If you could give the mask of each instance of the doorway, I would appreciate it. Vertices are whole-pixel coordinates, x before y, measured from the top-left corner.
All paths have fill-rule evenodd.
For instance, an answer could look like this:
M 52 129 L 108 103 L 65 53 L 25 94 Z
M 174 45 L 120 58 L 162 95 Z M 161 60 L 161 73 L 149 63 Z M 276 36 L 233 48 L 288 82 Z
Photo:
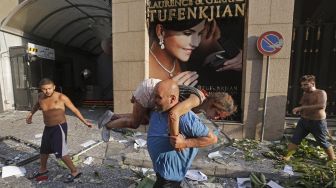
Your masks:
M 292 113 L 292 109 L 297 106 L 299 106 L 299 103 L 302 93 L 300 86 L 300 79 L 302 75 L 308 74 L 312 74 L 316 76 L 316 84 L 317 88 L 325 90 L 327 93 L 328 98 L 326 111 L 328 119 L 336 117 L 336 36 L 336 11 L 333 10 L 336 6 L 336 1 L 332 0 L 295 0 L 293 33 L 289 81 L 286 116 L 289 117 L 296 117 Z

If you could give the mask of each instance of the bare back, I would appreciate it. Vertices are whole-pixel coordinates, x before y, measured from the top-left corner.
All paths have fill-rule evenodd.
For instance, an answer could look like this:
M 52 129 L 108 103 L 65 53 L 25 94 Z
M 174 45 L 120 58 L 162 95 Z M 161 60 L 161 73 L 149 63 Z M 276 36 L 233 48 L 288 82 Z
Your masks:
M 42 94 L 39 95 L 39 106 L 43 113 L 44 122 L 46 126 L 55 126 L 62 123 L 66 122 L 65 113 L 65 104 L 63 100 L 62 99 L 62 94 L 58 92 L 54 92 L 51 97 L 47 97 Z
M 326 114 L 325 110 L 326 106 L 327 98 L 325 91 L 323 90 L 316 89 L 315 91 L 311 92 L 305 92 L 302 97 L 300 102 L 302 106 L 315 106 L 317 107 L 305 109 L 301 111 L 301 117 L 305 118 L 306 119 L 317 120 L 321 120 L 326 118 Z

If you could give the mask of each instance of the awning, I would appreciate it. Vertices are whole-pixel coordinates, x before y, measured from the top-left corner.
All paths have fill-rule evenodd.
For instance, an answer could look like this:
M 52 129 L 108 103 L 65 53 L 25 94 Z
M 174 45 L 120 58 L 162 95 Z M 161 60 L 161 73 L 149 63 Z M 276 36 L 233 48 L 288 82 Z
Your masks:
M 93 54 L 99 54 L 102 52 L 101 45 L 101 41 L 107 38 L 111 37 L 112 26 L 111 25 L 111 0 L 27 0 L 19 4 L 5 20 L 1 23 L 1 29 L 17 33 L 22 33 L 19 35 L 40 39 L 51 45 L 56 42 L 66 46 L 78 48 L 82 50 L 87 51 Z

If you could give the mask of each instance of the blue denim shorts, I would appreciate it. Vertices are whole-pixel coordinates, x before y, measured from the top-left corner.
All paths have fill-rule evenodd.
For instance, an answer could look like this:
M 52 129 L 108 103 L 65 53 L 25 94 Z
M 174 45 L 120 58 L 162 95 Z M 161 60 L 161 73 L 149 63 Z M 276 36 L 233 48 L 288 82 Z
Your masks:
M 325 119 L 321 120 L 310 120 L 302 118 L 299 119 L 301 120 L 299 120 L 292 138 L 291 141 L 294 144 L 299 145 L 304 138 L 310 133 L 312 134 L 317 142 L 321 147 L 325 149 L 329 148 L 331 144 L 326 139 L 328 134 L 327 127 L 327 123 Z

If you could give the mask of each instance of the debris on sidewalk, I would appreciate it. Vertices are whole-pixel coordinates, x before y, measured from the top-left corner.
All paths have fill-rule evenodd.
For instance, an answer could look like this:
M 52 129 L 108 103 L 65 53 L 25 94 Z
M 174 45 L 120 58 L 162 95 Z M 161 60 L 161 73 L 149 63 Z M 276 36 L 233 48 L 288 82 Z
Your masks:
M 89 165 L 93 162 L 94 158 L 90 156 L 86 158 L 83 162 L 84 164 Z
M 33 137 L 36 139 L 38 139 L 42 138 L 42 133 L 38 133 L 40 134 L 37 134 Z
M 290 176 L 296 176 L 295 181 L 291 178 L 287 180 L 281 181 L 280 180 L 279 184 L 284 187 L 329 187 L 328 183 L 332 184 L 336 180 L 334 179 L 336 172 L 336 162 L 334 161 L 326 163 L 327 157 L 323 149 L 318 146 L 316 148 L 316 141 L 309 138 L 309 136 L 301 142 L 296 151 L 293 155 L 290 161 L 286 162 L 282 161 L 278 161 L 274 167 L 282 169 L 286 172 L 290 174 Z M 285 142 L 275 143 L 269 147 L 274 152 L 275 156 L 285 156 L 287 149 L 287 143 Z
M 20 177 L 21 176 L 25 176 L 26 172 L 26 169 L 24 167 L 10 166 L 3 166 L 2 169 L 2 178 L 4 178 L 12 176 Z
M 94 140 L 90 140 L 86 141 L 86 142 L 81 144 L 81 146 L 85 148 L 90 146 L 96 143 Z
M 275 182 L 271 180 L 271 181 L 268 182 L 267 185 L 268 186 L 272 188 L 284 188 Z
M 154 186 L 155 180 L 153 178 L 149 177 L 146 177 L 140 181 L 136 187 L 137 188 L 152 188 Z
M 216 152 L 212 152 L 208 154 L 208 158 L 213 159 L 217 158 L 221 158 L 224 156 L 218 151 L 214 151 Z
M 292 166 L 286 165 L 285 166 L 283 171 L 288 174 L 292 176 L 294 175 L 293 169 Z
M 134 148 L 135 149 L 136 149 L 146 146 L 147 142 L 146 140 L 142 139 L 135 139 Z
M 239 149 L 243 151 L 244 155 L 246 161 L 252 160 L 256 160 L 257 159 L 254 153 L 253 154 L 253 150 L 259 150 L 260 148 L 259 144 L 260 142 L 256 140 L 246 139 L 240 140 L 234 139 L 232 145 L 234 147 Z
M 200 171 L 198 170 L 188 170 L 185 177 L 192 180 L 197 181 L 206 181 L 208 179 L 206 175 Z
M 127 143 L 129 141 L 127 140 L 120 140 L 117 142 L 122 143 Z
M 250 178 L 237 178 L 237 184 L 238 188 L 250 188 L 252 187 Z

